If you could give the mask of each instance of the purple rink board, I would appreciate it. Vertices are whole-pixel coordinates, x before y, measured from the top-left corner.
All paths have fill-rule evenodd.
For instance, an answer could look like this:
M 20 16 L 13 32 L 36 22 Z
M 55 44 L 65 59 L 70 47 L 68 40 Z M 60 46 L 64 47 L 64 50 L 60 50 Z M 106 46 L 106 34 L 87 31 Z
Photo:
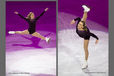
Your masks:
M 56 2 L 54 1 L 17 1 L 7 1 L 6 4 L 6 76 L 43 76 L 56 76 Z M 37 21 L 36 26 L 36 32 L 37 32 L 46 37 L 50 37 L 51 38 L 50 43 L 46 43 L 46 41 L 39 39 L 41 38 L 34 37 L 30 35 L 8 34 L 8 31 L 22 31 L 26 29 L 28 29 L 28 23 L 23 19 L 18 16 L 19 15 L 14 14 L 14 11 L 18 11 L 19 13 L 25 17 L 27 16 L 29 12 L 33 12 L 35 13 L 35 17 L 40 15 L 44 10 L 45 8 L 49 8 L 39 20 Z

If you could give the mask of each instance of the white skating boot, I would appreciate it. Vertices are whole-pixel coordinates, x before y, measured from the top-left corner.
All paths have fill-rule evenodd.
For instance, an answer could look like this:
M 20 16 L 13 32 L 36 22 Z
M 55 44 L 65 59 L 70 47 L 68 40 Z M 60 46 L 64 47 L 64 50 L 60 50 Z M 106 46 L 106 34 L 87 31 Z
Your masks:
M 46 37 L 46 39 L 45 39 L 48 44 L 50 42 L 50 38 Z
M 11 34 L 15 34 L 15 31 L 10 31 L 7 33 Z
M 82 6 L 84 10 L 84 12 L 89 12 L 90 11 L 90 7 L 89 9 L 86 5 L 82 5 Z
M 85 62 L 82 64 L 82 69 L 86 69 L 88 66 L 88 65 L 87 61 L 83 61 Z

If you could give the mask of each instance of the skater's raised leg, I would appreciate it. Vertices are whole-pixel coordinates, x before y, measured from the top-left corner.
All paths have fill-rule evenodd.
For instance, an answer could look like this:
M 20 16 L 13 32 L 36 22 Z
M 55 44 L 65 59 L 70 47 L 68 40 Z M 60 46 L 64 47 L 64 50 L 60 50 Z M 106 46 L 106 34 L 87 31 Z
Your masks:
M 83 9 L 84 9 L 84 13 L 82 18 L 83 19 L 81 20 L 86 22 L 87 17 L 87 13 L 90 11 L 90 7 L 89 9 L 86 5 L 82 5 Z
M 83 16 L 82 21 L 86 22 L 87 16 L 87 12 L 84 12 Z

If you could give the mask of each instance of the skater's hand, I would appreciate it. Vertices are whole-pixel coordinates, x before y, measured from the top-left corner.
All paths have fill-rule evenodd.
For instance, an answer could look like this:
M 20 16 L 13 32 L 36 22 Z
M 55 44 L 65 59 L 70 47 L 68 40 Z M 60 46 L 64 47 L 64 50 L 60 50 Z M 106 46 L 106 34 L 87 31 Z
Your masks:
M 73 19 L 71 22 L 71 24 L 75 24 L 75 20 Z
M 96 40 L 95 44 L 97 44 L 99 40 Z
M 49 9 L 47 8 L 44 10 L 47 11 Z
M 20 14 L 16 11 L 13 13 L 18 14 Z

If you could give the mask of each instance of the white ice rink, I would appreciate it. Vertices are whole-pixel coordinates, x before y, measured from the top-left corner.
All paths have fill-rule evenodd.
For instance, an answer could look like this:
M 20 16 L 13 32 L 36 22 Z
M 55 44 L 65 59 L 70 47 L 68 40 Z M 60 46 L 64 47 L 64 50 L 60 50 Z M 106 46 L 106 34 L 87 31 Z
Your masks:
M 58 52 L 59 50 L 58 54 L 59 56 L 58 61 L 59 59 L 58 64 L 59 62 L 58 67 L 59 65 L 58 70 L 58 72 L 59 76 L 108 76 L 108 33 L 107 33 L 100 31 L 91 30 L 91 32 L 92 32 L 98 36 L 99 38 L 99 42 L 96 46 L 95 44 L 95 40 L 97 40 L 91 37 L 90 39 L 89 48 L 89 52 L 90 56 L 89 54 L 88 66 L 89 64 L 88 69 L 84 70 L 81 69 L 81 64 L 83 63 L 84 57 L 83 43 L 83 39 L 78 36 L 75 32 L 75 29 L 65 29 L 67 30 L 63 30 L 59 31 L 58 36 L 59 38 L 58 42 L 59 40 L 58 44 L 59 42 L 58 49 L 59 47 Z
M 48 76 L 55 76 L 56 74 L 56 51 L 55 53 L 56 49 L 57 48 L 47 48 L 45 49 L 31 49 L 18 51 L 8 52 L 6 54 L 6 76 L 45 76 L 43 75 Z M 17 73 L 15 74 L 12 73 Z

